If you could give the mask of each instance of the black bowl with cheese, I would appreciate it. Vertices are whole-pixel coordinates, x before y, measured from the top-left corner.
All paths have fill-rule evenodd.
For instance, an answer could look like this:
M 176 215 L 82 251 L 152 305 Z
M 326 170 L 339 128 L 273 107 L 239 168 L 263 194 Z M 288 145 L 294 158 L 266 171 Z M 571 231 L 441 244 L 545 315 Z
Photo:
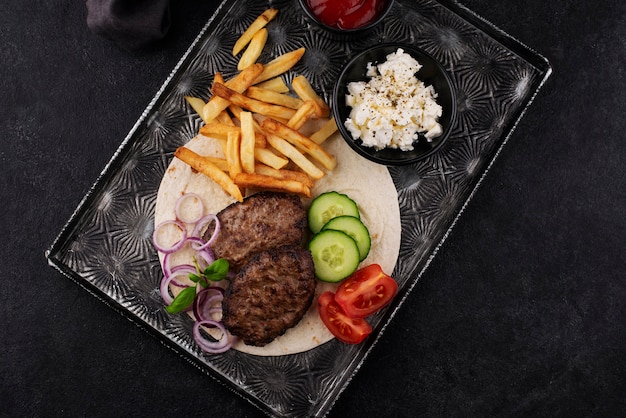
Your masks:
M 405 165 L 417 162 L 435 153 L 449 137 L 455 123 L 456 115 L 456 96 L 451 78 L 439 62 L 426 52 L 411 45 L 403 44 L 381 44 L 362 51 L 350 59 L 343 69 L 334 86 L 332 110 L 340 133 L 349 146 L 362 156 L 376 163 L 392 166 Z M 368 69 L 368 63 L 375 66 L 386 61 L 389 54 L 395 53 L 399 48 L 415 59 L 422 66 L 415 76 L 427 86 L 432 85 L 437 95 L 436 101 L 442 108 L 442 113 L 438 120 L 443 132 L 440 135 L 429 140 L 421 133 L 416 141 L 413 141 L 413 150 L 404 150 L 387 147 L 379 150 L 373 147 L 364 146 L 360 139 L 354 139 L 345 122 L 350 116 L 352 108 L 346 102 L 346 97 L 348 93 L 348 84 L 352 82 L 368 81 L 372 78 L 367 75 Z

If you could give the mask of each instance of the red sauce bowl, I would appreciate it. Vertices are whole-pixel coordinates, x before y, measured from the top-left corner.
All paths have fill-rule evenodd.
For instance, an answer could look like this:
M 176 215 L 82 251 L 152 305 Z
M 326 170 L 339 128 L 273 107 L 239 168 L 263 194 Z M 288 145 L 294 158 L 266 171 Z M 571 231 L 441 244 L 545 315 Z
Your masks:
M 378 24 L 386 15 L 392 6 L 394 0 L 299 0 L 300 5 L 308 17 L 320 26 L 333 32 L 344 33 L 360 32 L 371 28 Z

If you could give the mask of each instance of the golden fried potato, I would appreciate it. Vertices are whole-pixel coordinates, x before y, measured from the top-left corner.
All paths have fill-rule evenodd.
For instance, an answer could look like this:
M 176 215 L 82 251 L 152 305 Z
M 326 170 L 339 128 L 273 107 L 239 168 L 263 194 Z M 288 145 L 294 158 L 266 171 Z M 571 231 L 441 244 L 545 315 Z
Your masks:
M 290 96 L 286 94 L 276 92 L 272 90 L 266 89 L 256 86 L 251 86 L 243 93 L 248 97 L 268 103 L 291 108 L 297 110 L 303 105 L 302 100 L 296 97 Z
M 269 134 L 273 134 L 285 139 L 302 151 L 308 154 L 325 167 L 326 169 L 331 170 L 336 166 L 336 159 L 320 146 L 304 135 L 297 131 L 278 121 L 269 118 L 262 121 L 262 128 Z
M 310 161 L 297 149 L 284 139 L 274 134 L 268 134 L 267 139 L 270 144 L 274 148 L 292 161 L 313 179 L 317 180 L 323 177 L 325 173 Z
M 252 23 L 236 41 L 232 51 L 233 56 L 235 56 L 245 48 L 257 32 L 266 26 L 277 14 L 278 10 L 274 8 L 270 8 L 266 10 L 252 22 Z
M 268 29 L 262 28 L 253 36 L 248 46 L 242 55 L 238 63 L 237 69 L 242 70 L 255 63 L 261 54 L 267 40 L 268 34 Z
M 266 81 L 256 84 L 256 86 L 262 88 L 280 93 L 286 93 L 290 92 L 290 90 L 286 83 L 285 83 L 281 77 L 275 77 Z
M 234 178 L 235 184 L 242 188 L 248 188 L 286 192 L 297 194 L 306 197 L 311 197 L 311 192 L 309 187 L 299 181 L 286 179 L 282 179 L 270 176 L 259 174 L 239 173 Z
M 211 90 L 214 95 L 250 111 L 264 115 L 269 117 L 273 117 L 281 119 L 290 119 L 296 111 L 287 107 L 269 104 L 255 99 L 250 98 L 229 88 L 222 84 L 216 83 Z
M 314 101 L 318 107 L 316 114 L 317 117 L 328 117 L 330 113 L 330 108 L 326 103 L 315 91 L 307 79 L 307 78 L 302 75 L 299 75 L 294 78 L 292 82 L 292 88 L 301 99 L 305 101 L 310 100 Z
M 240 202 L 243 201 L 243 196 L 239 188 L 229 176 L 223 171 L 218 168 L 215 164 L 205 157 L 204 157 L 185 147 L 179 147 L 175 152 L 174 156 L 190 166 L 195 170 L 205 175 L 214 181 L 228 193 Z
M 254 153 L 255 147 L 255 134 L 253 122 L 252 113 L 248 112 L 241 112 L 240 117 L 241 129 L 240 157 L 242 170 L 247 173 L 254 173 L 255 169 L 255 157 Z
M 255 80 L 254 84 L 257 84 L 275 77 L 284 73 L 293 67 L 301 58 L 305 52 L 305 48 L 303 47 L 284 54 L 276 58 L 264 65 L 264 69 L 261 75 Z
M 310 139 L 316 143 L 321 144 L 338 130 L 337 125 L 335 120 L 332 116 L 319 130 L 310 135 Z
M 314 101 L 306 100 L 298 109 L 292 118 L 287 122 L 287 126 L 293 129 L 298 130 L 315 114 L 316 110 L 316 105 Z
M 244 91 L 255 82 L 256 78 L 263 72 L 263 64 L 256 63 L 246 68 L 230 80 L 225 83 L 231 89 L 240 93 Z M 221 112 L 228 107 L 229 101 L 214 95 L 204 107 L 203 110 L 203 119 L 205 122 L 215 120 Z M 221 84 L 220 82 L 214 81 L 214 85 Z

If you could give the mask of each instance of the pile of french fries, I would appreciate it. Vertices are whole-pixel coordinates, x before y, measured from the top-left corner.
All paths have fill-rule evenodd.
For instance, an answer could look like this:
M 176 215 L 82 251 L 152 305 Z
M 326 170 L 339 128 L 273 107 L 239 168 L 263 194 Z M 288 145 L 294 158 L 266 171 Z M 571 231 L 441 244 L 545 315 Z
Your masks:
M 268 37 L 266 26 L 278 13 L 277 9 L 271 8 L 264 11 L 244 32 L 235 43 L 232 53 L 236 56 L 241 53 L 238 63 L 239 74 L 226 81 L 219 72 L 215 74 L 211 90 L 212 96 L 208 102 L 196 97 L 186 97 L 187 101 L 203 120 L 204 124 L 199 130 L 199 134 L 218 141 L 225 157 L 221 158 L 200 155 L 185 147 L 176 149 L 175 156 L 199 172 L 209 177 L 238 201 L 242 201 L 246 189 L 283 191 L 309 197 L 315 182 L 336 166 L 336 159 L 323 148 L 322 143 L 337 130 L 337 126 L 329 111 L 329 107 L 314 90 L 306 77 L 299 75 L 294 78 L 290 87 L 286 85 L 281 76 L 293 67 L 305 53 L 304 47 L 288 52 L 265 64 L 257 63 Z M 309 119 L 326 119 L 319 130 L 308 136 L 301 133 L 301 129 Z

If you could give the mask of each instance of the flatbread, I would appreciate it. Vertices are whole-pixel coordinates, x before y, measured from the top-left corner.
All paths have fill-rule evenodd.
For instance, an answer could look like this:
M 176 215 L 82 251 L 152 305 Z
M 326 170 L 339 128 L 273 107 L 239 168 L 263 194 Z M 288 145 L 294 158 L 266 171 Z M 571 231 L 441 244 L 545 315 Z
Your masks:
M 346 194 L 357 203 L 362 220 L 369 230 L 372 240 L 371 250 L 368 256 L 361 264 L 363 266 L 375 263 L 379 264 L 386 273 L 391 274 L 395 266 L 399 253 L 401 233 L 400 216 L 397 193 L 387 167 L 367 161 L 358 155 L 342 140 L 339 134 L 335 134 L 325 142 L 324 146 L 338 161 L 336 168 L 318 181 L 312 191 L 313 198 L 326 191 L 335 191 Z M 193 170 L 180 160 L 174 158 L 163 177 L 158 193 L 155 212 L 155 226 L 166 220 L 175 219 L 175 203 L 182 194 L 194 193 L 201 197 L 206 212 L 216 214 L 235 200 L 215 183 L 207 177 Z M 270 356 L 294 354 L 310 350 L 334 338 L 322 322 L 317 311 L 317 296 L 327 290 L 334 291 L 338 285 L 318 282 L 315 298 L 311 307 L 297 326 L 287 330 L 285 334 L 263 347 L 249 346 L 240 341 L 234 343 L 234 349 L 245 353 L 262 356 Z M 198 136 L 185 145 L 200 155 L 224 156 L 214 139 Z M 182 252 L 173 260 L 174 264 L 190 263 L 191 256 Z M 312 199 L 303 199 L 303 203 L 307 209 Z M 164 257 L 160 253 L 161 263 Z

